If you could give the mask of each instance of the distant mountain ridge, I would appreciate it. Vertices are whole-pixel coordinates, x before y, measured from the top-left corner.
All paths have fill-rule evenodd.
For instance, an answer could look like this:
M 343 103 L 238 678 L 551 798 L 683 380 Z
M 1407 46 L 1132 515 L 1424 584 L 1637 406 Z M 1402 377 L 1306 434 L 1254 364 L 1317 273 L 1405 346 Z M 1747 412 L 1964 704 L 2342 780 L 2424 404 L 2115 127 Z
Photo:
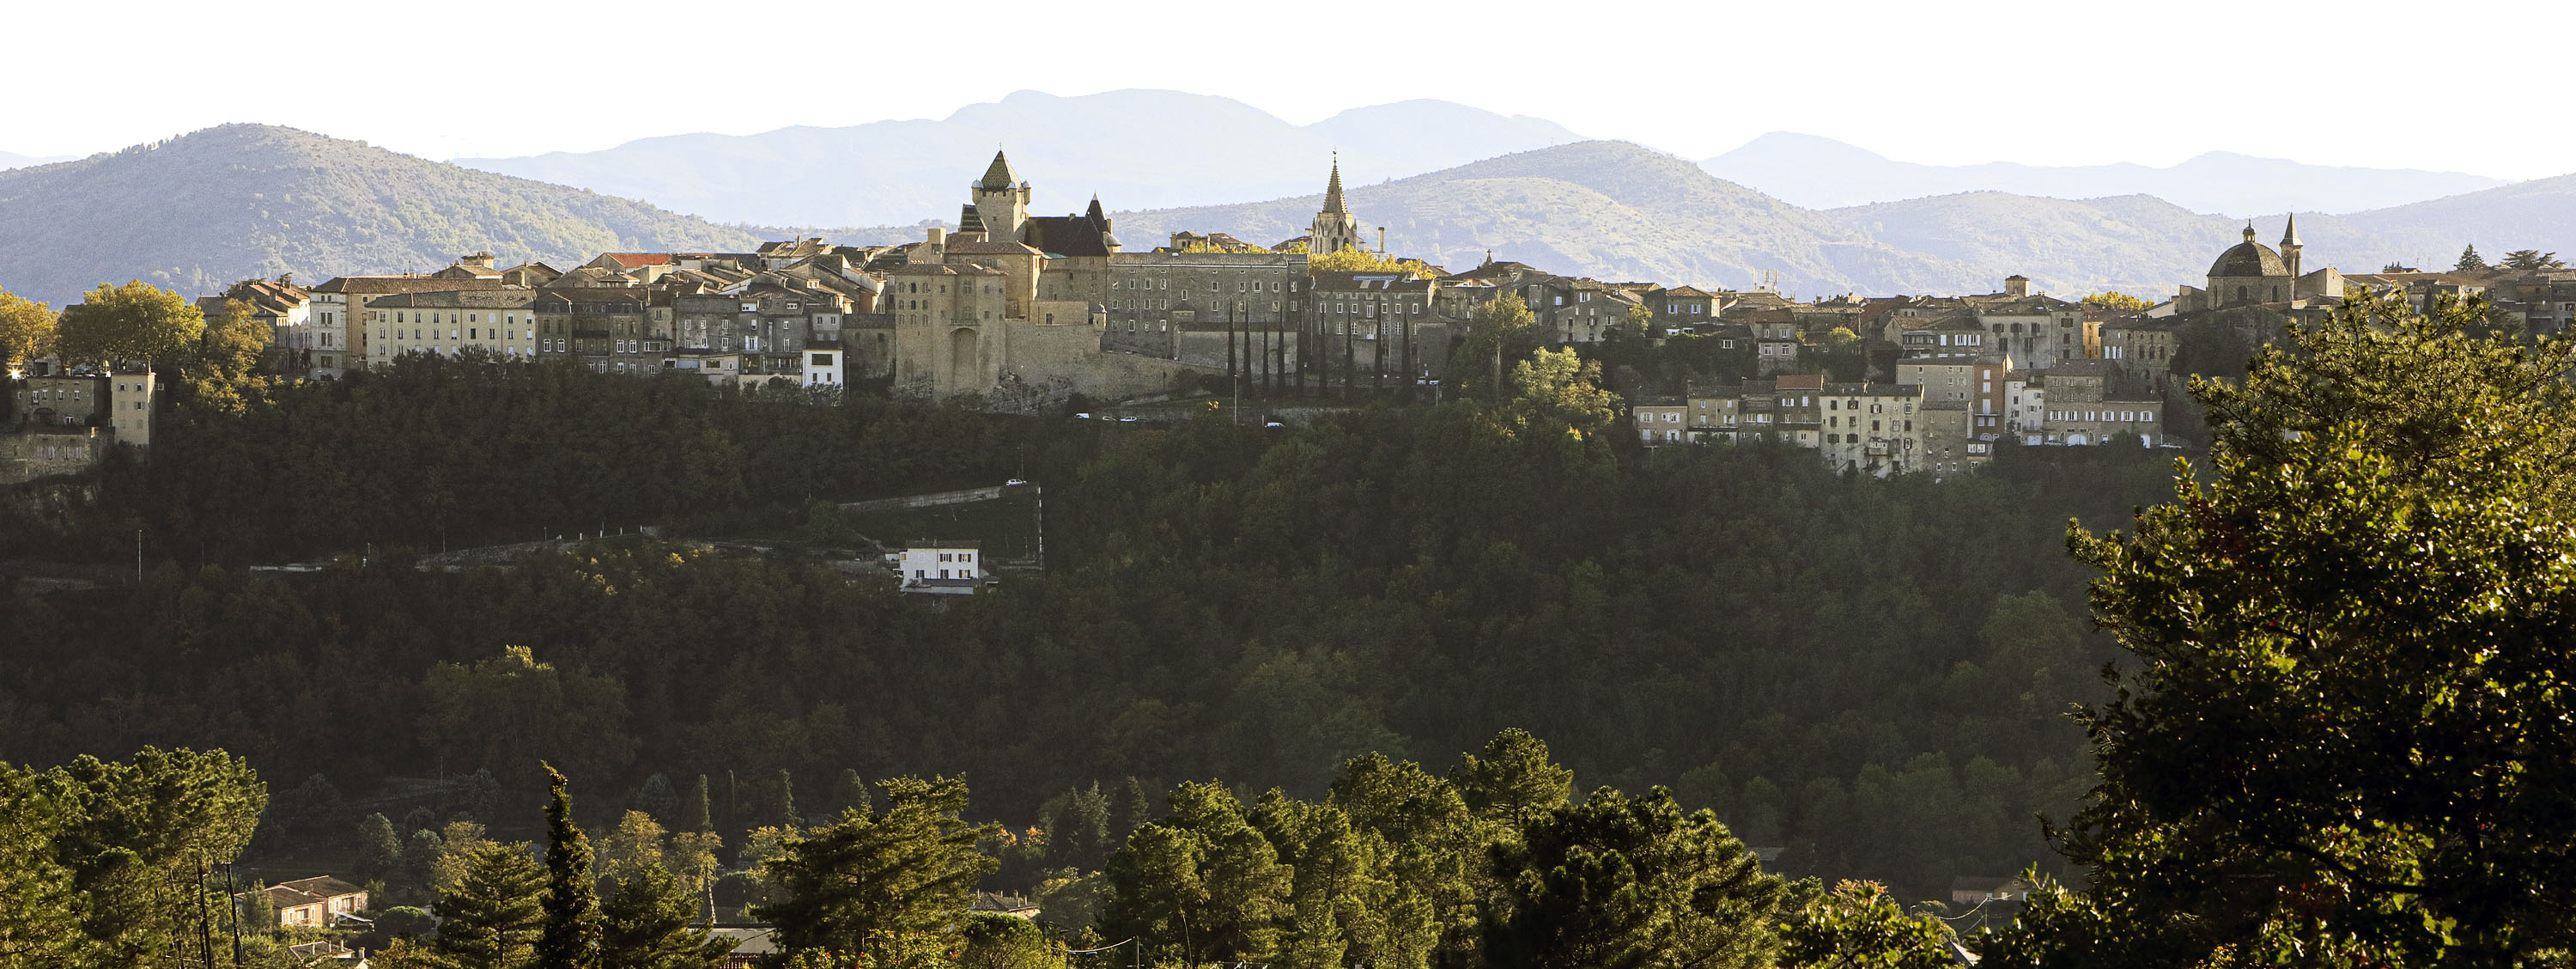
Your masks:
M 6 170 L 50 164 L 72 160 L 72 156 L 27 156 L 0 150 L 0 170 Z
M 1112 207 L 1151 208 L 1230 202 L 1319 191 L 1336 150 L 1347 178 L 1370 182 L 1427 172 L 1518 151 L 1584 139 L 1545 119 L 1503 115 L 1442 101 L 1414 100 L 1354 109 L 1299 127 L 1237 100 L 1172 91 L 1124 90 L 1069 98 L 1028 91 L 959 109 L 944 120 L 885 121 L 840 128 L 794 127 L 748 136 L 692 134 L 643 139 L 603 151 L 457 160 L 466 167 L 639 198 L 711 220 L 769 225 L 909 225 L 925 219 L 954 219 L 968 183 L 1000 145 L 1037 184 L 1037 212 L 1078 212 L 1095 192 Z
M 1367 234 L 1384 225 L 1388 250 L 1463 271 L 1491 255 L 1567 275 L 1749 288 L 1771 271 L 1783 287 L 1808 294 L 1843 291 L 1912 292 L 1968 288 L 1981 293 L 2001 285 L 2000 272 L 1988 279 L 1973 265 L 1888 247 L 1825 216 L 1712 177 L 1684 159 L 1626 142 L 1590 141 L 1517 153 L 1388 183 L 1351 187 L 1347 199 Z M 1118 234 L 1132 250 L 1159 244 L 1172 230 L 1223 231 L 1262 245 L 1304 234 L 1321 201 L 1318 193 L 1265 202 L 1118 213 Z
M 2352 211 L 2400 205 L 2507 185 L 2505 180 L 2461 173 L 2326 166 L 2212 151 L 2167 168 L 2133 164 L 2053 167 L 2006 163 L 1942 166 L 1897 161 L 1837 140 L 1775 131 L 1730 152 L 1701 162 L 1712 174 L 1809 208 L 1838 208 L 1987 190 L 2065 200 L 2148 194 L 2193 211 L 2245 217 L 2294 211 Z
M 100 283 L 139 279 L 192 295 L 213 292 L 235 280 L 291 273 L 309 282 L 340 274 L 436 270 L 462 254 L 488 249 L 505 261 L 544 260 L 567 266 L 615 250 L 748 250 L 761 240 L 752 233 L 670 213 L 640 202 L 466 169 L 283 127 L 231 123 L 148 145 L 55 165 L 0 172 L 0 288 L 59 305 Z
M 1522 151 L 1392 181 L 1351 182 L 1346 194 L 1368 237 L 1384 225 L 1391 250 L 1465 270 L 1491 255 L 1568 275 L 1742 289 L 1772 278 L 1791 295 L 1993 292 L 2015 272 L 2062 296 L 2115 288 L 2155 300 L 2199 281 L 2218 252 L 2234 242 L 2244 222 L 2137 195 L 2068 200 L 1979 191 L 1818 212 L 1715 177 L 1691 162 L 1630 143 L 1590 141 Z M 0 287 L 59 305 L 98 283 L 139 278 L 196 296 L 238 279 L 291 272 L 308 281 L 346 273 L 436 269 L 460 254 L 488 249 L 508 263 L 532 258 L 566 266 L 608 251 L 745 251 L 789 231 L 715 225 L 627 199 L 472 170 L 285 128 L 230 124 L 165 142 L 38 168 L 0 172 Z M 2310 265 L 2372 272 L 2388 261 L 2441 269 L 2472 241 L 2492 257 L 2523 247 L 2576 255 L 2576 174 L 2339 216 L 2305 210 L 2298 215 Z M 1321 200 L 1312 186 L 1268 201 L 1116 211 L 1117 233 L 1130 252 L 1153 248 L 1175 230 L 1220 231 L 1263 245 L 1303 235 Z M 1012 153 L 1041 199 L 1067 200 L 1080 183 Z M 919 225 L 882 226 L 829 233 L 846 241 L 881 243 L 921 238 Z M 934 210 L 952 217 L 990 153 L 983 148 Z M 2281 215 L 2255 220 L 2264 242 L 2279 238 Z

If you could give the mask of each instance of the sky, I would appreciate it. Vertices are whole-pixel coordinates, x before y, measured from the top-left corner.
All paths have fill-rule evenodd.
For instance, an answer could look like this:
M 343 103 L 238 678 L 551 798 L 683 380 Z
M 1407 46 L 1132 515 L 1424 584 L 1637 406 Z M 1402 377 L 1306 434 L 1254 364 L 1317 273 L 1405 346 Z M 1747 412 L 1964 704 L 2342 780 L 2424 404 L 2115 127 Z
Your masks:
M 2576 28 L 2576 5 L 2557 0 L 2428 4 L 2353 0 L 2300 4 L 2261 0 L 2056 0 L 1673 2 L 1411 4 L 1379 11 L 1365 4 L 977 2 L 971 19 L 949 4 L 731 5 L 663 2 L 491 4 L 286 0 L 262 3 L 0 3 L 0 24 L 18 38 L 0 71 L 14 95 L 0 127 L 0 152 L 80 156 L 235 121 L 280 124 L 438 159 L 597 150 L 638 138 L 698 131 L 745 135 L 793 125 L 844 126 L 885 119 L 934 118 L 1026 88 L 1064 96 L 1155 87 L 1235 98 L 1301 125 L 1353 107 L 1426 97 L 1548 119 L 1590 137 L 1627 139 L 1694 159 L 1720 154 L 1770 130 L 1802 131 L 1919 163 L 2171 164 L 2211 149 L 2337 165 L 2453 170 L 2516 180 L 2576 172 L 2576 129 L 2503 122 L 2496 133 L 2455 135 L 2564 97 L 2563 62 L 2542 40 Z M 2387 133 L 2363 133 L 2354 122 L 2388 118 Z

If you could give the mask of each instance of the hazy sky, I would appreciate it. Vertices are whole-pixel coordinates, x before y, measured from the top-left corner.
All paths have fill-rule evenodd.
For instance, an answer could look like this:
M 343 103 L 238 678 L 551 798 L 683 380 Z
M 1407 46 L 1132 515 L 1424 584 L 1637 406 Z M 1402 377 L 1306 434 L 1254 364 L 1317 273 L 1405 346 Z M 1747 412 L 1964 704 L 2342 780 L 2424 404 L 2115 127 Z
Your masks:
M 1771 129 L 1821 134 L 1911 162 L 2171 163 L 2213 148 L 2327 164 L 2445 169 L 2522 179 L 2576 171 L 2576 129 L 2529 118 L 2566 95 L 2565 61 L 2550 45 L 2576 22 L 2566 0 L 2455 3 L 2027 0 L 1772 0 L 1760 3 L 1217 3 L 733 4 L 639 0 L 606 3 L 126 2 L 6 2 L 0 20 L 17 39 L 0 68 L 11 92 L 0 151 L 81 155 L 237 120 L 282 124 L 437 158 L 599 149 L 639 137 L 696 131 L 748 134 L 790 125 L 840 126 L 891 118 L 936 117 L 1025 88 L 1070 96 L 1124 88 L 1165 88 L 1232 97 L 1301 124 L 1353 106 L 1427 97 L 1550 119 L 1588 136 L 1630 139 L 1693 158 L 1719 154 Z M 2355 122 L 2385 118 L 2385 133 L 2362 133 Z

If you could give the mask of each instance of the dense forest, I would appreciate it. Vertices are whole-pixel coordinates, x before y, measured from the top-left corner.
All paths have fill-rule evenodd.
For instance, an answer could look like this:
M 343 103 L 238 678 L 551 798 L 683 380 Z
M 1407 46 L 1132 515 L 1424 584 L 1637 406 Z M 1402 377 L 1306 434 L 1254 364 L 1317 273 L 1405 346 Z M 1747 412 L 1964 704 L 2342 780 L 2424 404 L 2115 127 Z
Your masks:
M 260 851 L 339 843 L 370 812 L 405 819 L 403 837 L 463 814 L 505 830 L 533 830 L 540 758 L 588 782 L 600 821 L 706 778 L 724 838 L 851 804 L 850 778 L 958 774 L 974 782 L 974 815 L 1045 832 L 1079 796 L 1216 778 L 1246 797 L 1271 787 L 1317 797 L 1350 758 L 1371 752 L 1444 763 L 1508 726 L 1545 736 L 1585 789 L 1670 787 L 1686 808 L 1708 807 L 1785 873 L 1882 879 L 1909 899 L 1945 896 L 1951 879 L 2051 866 L 2037 816 L 2065 817 L 2095 780 L 2068 703 L 2099 700 L 2109 648 L 2082 619 L 2083 570 L 2064 555 L 2067 520 L 2114 527 L 2168 491 L 2169 459 L 2131 449 L 2004 450 L 1986 473 L 1956 480 L 1838 476 L 1798 449 L 1761 444 L 1634 451 L 1595 414 L 1532 389 L 1509 401 L 1349 412 L 1301 429 L 1245 428 L 1215 418 L 1165 426 L 1113 425 L 794 393 L 710 393 L 700 382 L 433 358 L 335 383 L 252 387 L 224 411 L 180 403 L 145 460 L 120 456 L 88 497 L 56 487 L 0 523 L 0 556 L 130 561 L 137 530 L 152 566 L 137 585 L 0 600 L 0 627 L 14 631 L 0 683 L 0 760 L 42 765 L 157 746 L 223 746 L 278 781 Z M 659 524 L 678 536 L 794 532 L 814 502 L 994 481 L 1023 475 L 1046 487 L 1048 569 L 940 610 L 807 556 L 737 557 L 660 543 L 581 546 L 459 573 L 409 567 L 422 550 Z M 337 555 L 318 574 L 252 578 L 244 564 Z M 1029 891 L 1045 865 L 1011 865 L 991 886 Z

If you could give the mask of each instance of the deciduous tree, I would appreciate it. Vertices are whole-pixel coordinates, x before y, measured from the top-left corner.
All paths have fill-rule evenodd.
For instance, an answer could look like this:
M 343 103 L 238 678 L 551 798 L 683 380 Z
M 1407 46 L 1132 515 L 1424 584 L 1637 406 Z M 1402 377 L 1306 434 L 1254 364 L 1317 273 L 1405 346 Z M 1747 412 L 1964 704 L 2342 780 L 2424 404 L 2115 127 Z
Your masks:
M 150 362 L 161 365 L 175 362 L 180 352 L 193 348 L 205 329 L 205 317 L 192 301 L 176 293 L 137 281 L 113 286 L 104 284 L 84 295 L 83 302 L 63 308 L 59 318 L 56 349 L 68 363 Z
M 2352 303 L 2321 324 L 2293 327 L 2290 348 L 2264 350 L 2242 385 L 2194 382 L 2215 434 L 2207 484 L 2178 473 L 2171 502 L 2140 513 L 2133 533 L 2071 534 L 2076 556 L 2103 571 L 2093 588 L 2094 614 L 2135 658 L 2118 697 L 2087 717 L 2103 780 L 2065 838 L 2066 850 L 2089 869 L 2088 894 L 2034 897 L 2035 945 L 2006 947 L 2007 964 L 2189 964 L 2225 948 L 2258 963 L 2515 964 L 2576 945 L 2576 918 L 2543 886 L 2576 883 L 2576 695 L 2566 684 L 2565 644 L 2576 636 L 2576 400 L 2564 378 L 2576 356 L 2566 339 L 2495 343 L 2462 332 L 2484 307 L 2444 300 L 2427 319 L 2395 297 Z

